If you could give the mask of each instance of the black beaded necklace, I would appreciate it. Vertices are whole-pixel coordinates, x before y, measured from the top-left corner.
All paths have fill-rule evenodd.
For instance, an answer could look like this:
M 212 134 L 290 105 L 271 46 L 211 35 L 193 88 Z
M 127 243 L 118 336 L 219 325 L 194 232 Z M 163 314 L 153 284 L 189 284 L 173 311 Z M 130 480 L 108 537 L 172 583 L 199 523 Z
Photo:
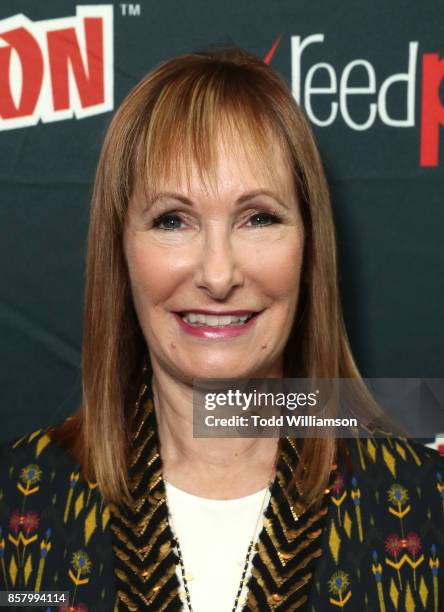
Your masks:
M 246 557 L 240 581 L 239 587 L 237 592 L 232 610 L 232 612 L 236 612 L 238 606 L 239 600 L 246 577 L 252 550 L 253 550 L 255 537 L 259 521 L 263 514 L 265 502 L 267 495 L 267 493 L 270 489 L 272 482 L 271 480 L 267 486 L 255 527 L 252 539 L 251 539 L 247 550 Z M 179 560 L 181 574 L 184 586 L 186 600 L 189 612 L 194 612 L 191 603 L 191 598 L 187 581 L 184 563 L 179 541 L 172 527 L 172 517 L 169 512 L 169 520 L 172 533 L 172 538 L 176 548 Z

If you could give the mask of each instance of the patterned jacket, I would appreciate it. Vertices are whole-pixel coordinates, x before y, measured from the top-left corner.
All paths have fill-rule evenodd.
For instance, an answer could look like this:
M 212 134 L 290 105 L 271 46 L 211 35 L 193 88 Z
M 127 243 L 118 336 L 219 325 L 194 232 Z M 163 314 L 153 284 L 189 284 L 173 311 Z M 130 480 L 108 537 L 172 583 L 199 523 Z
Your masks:
M 298 458 L 296 441 L 285 437 L 262 530 L 254 552 L 252 573 L 248 581 L 248 597 L 241 610 L 290 612 L 294 610 L 313 612 L 343 609 L 349 612 L 444 611 L 444 455 L 405 438 L 374 438 L 345 441 L 346 452 L 341 454 L 320 508 L 305 511 L 298 501 L 298 493 L 288 494 L 288 482 Z M 70 591 L 70 604 L 35 609 L 86 612 L 108 612 L 124 610 L 174 611 L 185 610 L 177 573 L 178 560 L 169 526 L 155 413 L 151 391 L 147 386 L 142 390 L 133 421 L 133 450 L 130 471 L 131 506 L 104 504 L 96 484 L 82 478 L 79 466 L 51 435 L 52 428 L 39 429 L 0 446 L 0 591 Z

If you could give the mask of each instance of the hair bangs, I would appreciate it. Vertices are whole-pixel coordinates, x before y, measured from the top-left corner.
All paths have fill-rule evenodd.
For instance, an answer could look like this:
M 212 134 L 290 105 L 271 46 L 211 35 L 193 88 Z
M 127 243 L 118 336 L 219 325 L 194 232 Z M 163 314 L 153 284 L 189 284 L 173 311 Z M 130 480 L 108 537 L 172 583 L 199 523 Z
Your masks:
M 270 107 L 253 86 L 246 87 L 240 70 L 235 72 L 229 65 L 218 70 L 212 68 L 202 75 L 201 69 L 191 76 L 188 70 L 166 83 L 156 100 L 148 121 L 141 134 L 133 172 L 133 188 L 140 190 L 148 202 L 171 181 L 183 180 L 185 186 L 190 189 L 192 173 L 196 172 L 206 192 L 217 193 L 217 168 L 220 158 L 221 148 L 235 156 L 244 155 L 253 171 L 264 177 L 273 185 L 276 179 L 273 171 L 278 155 L 281 151 L 291 168 L 290 157 L 284 135 Z

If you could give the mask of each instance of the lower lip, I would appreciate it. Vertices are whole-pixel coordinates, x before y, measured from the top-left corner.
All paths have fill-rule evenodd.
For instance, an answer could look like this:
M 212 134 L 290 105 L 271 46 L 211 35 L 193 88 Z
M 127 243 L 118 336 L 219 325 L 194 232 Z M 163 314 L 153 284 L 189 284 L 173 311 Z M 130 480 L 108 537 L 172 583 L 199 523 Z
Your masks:
M 221 326 L 195 325 L 190 325 L 177 313 L 173 313 L 181 328 L 187 333 L 195 336 L 213 339 L 218 339 L 231 338 L 245 333 L 253 327 L 258 317 L 262 313 L 258 313 L 252 316 L 246 323 L 242 324 Z

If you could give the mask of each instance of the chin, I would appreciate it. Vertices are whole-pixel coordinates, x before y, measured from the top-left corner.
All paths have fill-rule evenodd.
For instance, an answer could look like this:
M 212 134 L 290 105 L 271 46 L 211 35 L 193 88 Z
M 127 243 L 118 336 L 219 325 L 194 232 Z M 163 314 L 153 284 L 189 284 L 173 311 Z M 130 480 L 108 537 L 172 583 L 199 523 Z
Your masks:
M 209 365 L 208 362 L 202 364 L 200 368 L 198 363 L 194 362 L 192 370 L 184 368 L 183 372 L 187 378 L 194 379 L 209 379 L 232 378 L 248 378 L 250 375 L 249 370 L 245 370 L 236 365 L 223 364 L 217 363 L 213 365 Z

